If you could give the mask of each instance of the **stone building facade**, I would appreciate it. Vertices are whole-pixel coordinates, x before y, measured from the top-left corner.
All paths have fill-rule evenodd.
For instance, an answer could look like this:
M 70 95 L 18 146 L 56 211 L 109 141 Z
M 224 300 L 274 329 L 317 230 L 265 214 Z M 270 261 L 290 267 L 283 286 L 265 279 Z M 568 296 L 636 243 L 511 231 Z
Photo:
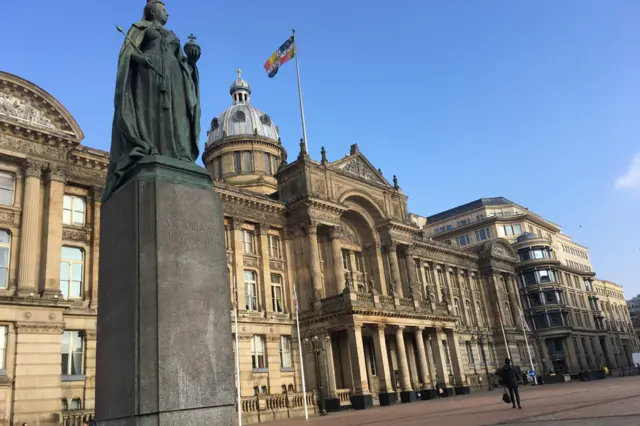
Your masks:
M 522 301 L 523 247 L 530 243 L 509 238 L 487 238 L 469 247 L 458 247 L 434 237 L 418 216 L 408 214 L 406 197 L 395 178 L 390 183 L 354 145 L 346 157 L 330 162 L 324 149 L 318 162 L 303 149 L 289 163 L 277 127 L 268 115 L 252 106 L 250 86 L 239 77 L 231 86 L 232 106 L 212 120 L 202 158 L 223 201 L 229 285 L 238 287 L 238 347 L 242 404 L 245 421 L 254 422 L 302 415 L 302 369 L 308 390 L 307 401 L 313 412 L 348 406 L 359 408 L 430 397 L 440 392 L 461 393 L 487 388 L 487 380 L 507 355 L 518 365 L 542 369 L 551 356 L 543 345 L 533 344 L 531 362 L 526 351 L 520 309 L 533 313 Z M 100 202 L 109 154 L 81 145 L 83 133 L 71 115 L 54 97 L 32 83 L 0 71 L 0 391 L 0 424 L 56 425 L 91 417 L 94 407 L 97 292 Z M 300 336 L 295 329 L 296 300 L 300 313 Z M 591 278 L 590 271 L 569 270 L 577 276 Z M 526 331 L 532 343 L 540 336 Z M 503 320 L 505 341 L 497 314 Z

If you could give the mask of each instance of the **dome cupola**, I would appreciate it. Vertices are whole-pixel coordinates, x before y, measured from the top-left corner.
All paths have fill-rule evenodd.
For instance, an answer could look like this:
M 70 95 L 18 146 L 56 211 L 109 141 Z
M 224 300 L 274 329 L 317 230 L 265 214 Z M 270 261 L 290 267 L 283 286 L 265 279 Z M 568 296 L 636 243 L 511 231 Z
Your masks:
M 231 84 L 229 92 L 232 98 L 232 105 L 216 117 L 212 119 L 203 156 L 203 160 L 213 179 L 249 189 L 265 194 L 277 191 L 277 183 L 274 176 L 281 162 L 286 159 L 286 152 L 282 146 L 277 127 L 268 115 L 251 105 L 251 86 L 241 77 L 241 70 L 238 70 L 238 78 Z

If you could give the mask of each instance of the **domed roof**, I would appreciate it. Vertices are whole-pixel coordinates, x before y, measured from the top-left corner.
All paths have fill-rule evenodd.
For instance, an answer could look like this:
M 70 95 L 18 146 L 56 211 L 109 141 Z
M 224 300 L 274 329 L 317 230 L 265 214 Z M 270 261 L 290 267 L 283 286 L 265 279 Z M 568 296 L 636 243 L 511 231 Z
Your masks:
M 269 139 L 277 143 L 279 139 L 278 130 L 276 126 L 268 115 L 250 104 L 250 86 L 240 75 L 240 70 L 238 70 L 238 77 L 232 84 L 230 88 L 230 93 L 233 99 L 233 105 L 211 121 L 210 131 L 208 136 L 207 145 L 214 144 L 227 137 L 245 136 L 252 137 L 259 137 Z
M 534 234 L 529 232 L 525 232 L 517 238 L 517 242 L 519 242 L 536 239 L 538 238 L 538 236 Z

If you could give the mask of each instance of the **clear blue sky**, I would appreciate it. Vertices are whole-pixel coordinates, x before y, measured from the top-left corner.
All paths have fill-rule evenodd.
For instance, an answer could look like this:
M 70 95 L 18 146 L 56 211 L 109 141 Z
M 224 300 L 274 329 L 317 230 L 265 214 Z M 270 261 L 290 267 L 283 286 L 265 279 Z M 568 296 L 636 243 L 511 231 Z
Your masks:
M 252 104 L 269 113 L 279 127 L 291 160 L 297 155 L 301 135 L 294 63 L 285 65 L 274 79 L 268 79 L 262 67 L 268 56 L 286 40 L 294 26 L 297 31 L 310 151 L 316 159 L 323 144 L 331 161 L 343 156 L 354 142 L 389 179 L 395 173 L 414 213 L 429 215 L 481 197 L 504 196 L 563 226 L 565 232 L 590 249 L 597 275 L 624 284 L 628 298 L 640 292 L 637 268 L 640 261 L 638 214 L 640 207 L 640 156 L 640 119 L 640 4 L 636 1 L 541 0 L 537 1 L 288 1 L 167 1 L 170 28 L 185 42 L 190 31 L 196 34 L 203 51 L 200 65 L 203 105 L 203 137 L 210 121 L 230 104 L 228 89 L 239 66 L 253 90 Z M 116 62 L 123 37 L 114 29 L 116 23 L 126 28 L 141 17 L 144 0 L 79 1 L 3 1 L 0 34 L 6 45 L 0 58 L 0 68 L 35 82 L 61 101 L 73 114 L 86 134 L 85 145 L 109 150 Z

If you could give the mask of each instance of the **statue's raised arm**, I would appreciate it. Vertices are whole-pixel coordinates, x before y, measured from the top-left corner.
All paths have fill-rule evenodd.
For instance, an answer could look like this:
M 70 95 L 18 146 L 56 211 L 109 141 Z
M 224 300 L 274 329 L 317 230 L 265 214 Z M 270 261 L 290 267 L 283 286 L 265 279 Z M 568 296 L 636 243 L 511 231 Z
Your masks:
M 174 33 L 164 27 L 169 17 L 163 2 L 159 0 L 147 0 L 142 21 L 133 24 L 125 36 L 118 62 L 115 96 L 115 108 L 112 131 L 111 154 L 103 198 L 104 203 L 127 180 L 130 172 L 140 159 L 149 155 L 160 155 L 194 163 L 199 153 L 200 114 L 199 81 L 197 63 L 201 53 L 200 47 L 195 42 L 195 36 L 191 35 L 183 53 L 180 41 Z

